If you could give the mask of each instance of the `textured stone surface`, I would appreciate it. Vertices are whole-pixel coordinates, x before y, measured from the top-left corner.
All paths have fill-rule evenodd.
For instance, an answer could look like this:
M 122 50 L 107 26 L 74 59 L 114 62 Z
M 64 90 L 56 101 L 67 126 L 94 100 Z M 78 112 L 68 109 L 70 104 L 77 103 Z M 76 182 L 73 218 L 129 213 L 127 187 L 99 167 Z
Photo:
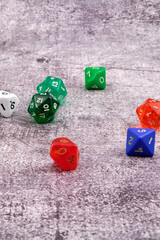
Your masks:
M 153 158 L 147 158 L 129 157 L 125 155 L 126 133 L 128 127 L 134 127 L 139 124 L 135 110 L 142 102 L 148 98 L 160 99 L 159 83 L 160 77 L 160 0 L 131 0 L 125 1 L 99 0 L 85 1 L 72 0 L 66 1 L 38 0 L 0 0 L 0 89 L 13 92 L 19 97 L 21 102 L 13 116 L 8 119 L 0 118 L 0 239 L 5 240 L 23 239 L 48 240 L 160 240 L 160 132 L 156 136 L 156 143 L 155 154 Z M 46 125 L 37 125 L 26 111 L 31 98 L 36 91 L 36 87 L 48 74 L 63 79 L 68 91 L 68 96 L 58 111 L 54 122 Z M 49 155 L 50 144 L 54 138 L 63 136 L 67 137 L 77 144 L 81 153 L 80 162 L 77 170 L 70 172 L 61 172 L 54 164 Z M 106 67 L 107 88 L 102 91 L 86 91 L 84 85 L 84 69 L 88 66 L 102 66 Z

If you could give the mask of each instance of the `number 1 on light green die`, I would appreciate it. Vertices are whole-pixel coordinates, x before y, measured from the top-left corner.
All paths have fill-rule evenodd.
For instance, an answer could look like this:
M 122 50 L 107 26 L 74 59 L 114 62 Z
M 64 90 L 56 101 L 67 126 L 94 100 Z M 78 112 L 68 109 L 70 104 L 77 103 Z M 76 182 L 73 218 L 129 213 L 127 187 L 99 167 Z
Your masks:
M 85 70 L 85 85 L 86 89 L 90 90 L 99 89 L 104 89 L 106 86 L 106 71 L 104 67 L 87 67 Z

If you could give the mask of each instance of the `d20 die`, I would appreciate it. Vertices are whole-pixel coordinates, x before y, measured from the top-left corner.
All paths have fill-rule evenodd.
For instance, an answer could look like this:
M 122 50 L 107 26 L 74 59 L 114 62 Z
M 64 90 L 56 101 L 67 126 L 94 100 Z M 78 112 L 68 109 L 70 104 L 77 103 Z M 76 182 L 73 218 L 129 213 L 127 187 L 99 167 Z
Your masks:
M 148 156 L 152 157 L 154 154 L 155 136 L 155 131 L 154 129 L 136 128 L 128 128 L 127 135 L 126 150 L 126 154 L 130 156 Z
M 104 89 L 106 86 L 106 71 L 104 67 L 87 67 L 85 70 L 85 85 L 86 89 L 90 90 L 97 89 Z
M 160 101 L 152 99 L 148 99 L 140 105 L 136 110 L 136 112 L 138 116 L 141 123 L 142 127 L 152 128 L 156 130 L 160 127 Z
M 53 98 L 51 94 L 47 92 L 43 93 L 33 95 L 32 99 L 29 105 L 28 110 L 29 114 L 36 120 L 36 122 L 40 123 L 44 123 L 52 121 L 57 110 L 59 106 L 59 102 L 54 99 Z
M 58 138 L 54 139 L 51 145 L 50 151 L 50 155 L 51 157 L 54 161 L 62 170 L 67 171 L 76 169 L 78 165 L 80 153 L 78 148 L 77 145 L 67 138 L 63 137 L 64 138 Z
M 52 96 L 53 98 L 59 102 L 60 102 L 64 99 L 67 94 L 67 91 L 65 86 L 62 80 L 58 78 L 55 78 L 51 76 L 48 76 L 44 81 L 37 86 L 37 89 L 38 93 L 47 92 L 49 92 Z
M 15 94 L 4 91 L 0 91 L 0 112 L 2 116 L 6 117 L 10 117 L 12 115 L 19 103 L 19 99 Z

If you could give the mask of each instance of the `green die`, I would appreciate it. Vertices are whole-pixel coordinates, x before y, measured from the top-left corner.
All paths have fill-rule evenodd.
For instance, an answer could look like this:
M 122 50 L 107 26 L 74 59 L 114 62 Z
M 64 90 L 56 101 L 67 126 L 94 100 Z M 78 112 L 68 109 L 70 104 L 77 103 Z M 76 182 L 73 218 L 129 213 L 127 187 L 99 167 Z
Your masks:
M 57 100 L 53 99 L 52 95 L 50 93 L 44 92 L 46 93 L 42 93 L 33 95 L 32 99 L 29 105 L 28 110 L 29 114 L 36 120 L 36 122 L 40 123 L 44 123 L 52 121 L 54 119 L 54 115 L 56 112 L 59 106 L 59 102 Z
M 85 85 L 86 89 L 90 90 L 91 89 L 104 89 L 106 86 L 106 71 L 104 67 L 89 67 L 85 68 Z
M 51 76 L 48 76 L 44 81 L 37 86 L 37 89 L 38 93 L 47 92 L 49 92 L 51 94 L 53 98 L 59 102 L 61 102 L 67 94 L 67 91 L 65 86 L 62 80 L 58 78 L 55 78 Z

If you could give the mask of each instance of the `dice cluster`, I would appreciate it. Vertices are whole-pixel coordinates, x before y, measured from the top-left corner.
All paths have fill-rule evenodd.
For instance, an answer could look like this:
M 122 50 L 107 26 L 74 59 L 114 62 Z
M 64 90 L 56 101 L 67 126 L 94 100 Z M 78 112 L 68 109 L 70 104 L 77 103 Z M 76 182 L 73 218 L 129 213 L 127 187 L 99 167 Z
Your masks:
M 160 101 L 152 99 L 148 99 L 136 109 L 136 111 L 140 121 L 143 128 L 128 128 L 127 135 L 126 150 L 126 154 L 130 156 L 154 156 L 155 136 L 155 132 L 160 126 Z M 61 79 L 49 76 L 37 86 L 37 92 L 39 93 L 34 94 L 29 105 L 28 110 L 29 114 L 34 118 L 37 123 L 46 123 L 52 121 L 57 110 L 61 102 L 65 97 L 67 93 L 66 87 Z M 62 170 L 67 171 L 76 169 L 78 165 L 80 154 L 80 152 L 77 145 L 67 138 L 63 137 L 54 139 L 51 145 L 50 150 L 50 156 L 54 161 Z M 85 86 L 87 90 L 103 90 L 106 86 L 106 71 L 104 67 L 87 67 L 85 70 Z M 0 114 L 5 117 L 10 117 L 16 108 L 19 103 L 19 99 L 15 94 L 4 91 L 0 91 Z
M 29 105 L 28 110 L 29 114 L 34 118 L 36 122 L 40 124 L 45 123 L 52 121 L 57 110 L 61 102 L 67 94 L 67 91 L 65 86 L 62 80 L 61 79 L 50 76 L 48 76 L 44 81 L 37 86 L 37 94 L 34 94 Z
M 160 101 L 152 99 L 149 98 L 139 106 L 136 110 L 136 112 L 139 118 L 141 124 L 143 128 L 129 128 L 127 134 L 126 153 L 127 155 L 138 156 L 152 156 L 154 155 L 155 137 L 155 130 L 157 130 L 160 126 Z

